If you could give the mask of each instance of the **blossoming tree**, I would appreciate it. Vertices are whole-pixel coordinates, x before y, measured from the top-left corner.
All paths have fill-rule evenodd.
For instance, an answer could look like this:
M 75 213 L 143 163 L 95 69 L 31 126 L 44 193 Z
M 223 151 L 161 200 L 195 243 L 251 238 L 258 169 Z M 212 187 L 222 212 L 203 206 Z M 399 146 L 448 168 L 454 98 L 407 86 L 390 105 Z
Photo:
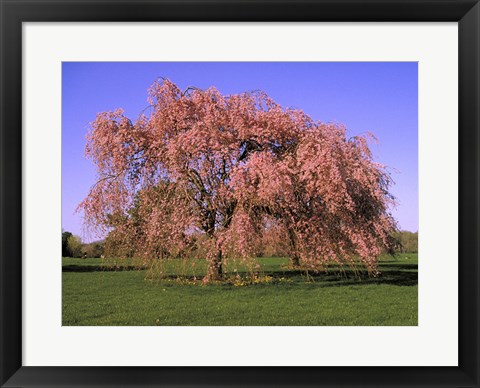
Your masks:
M 388 211 L 394 200 L 388 191 L 391 181 L 383 166 L 373 161 L 365 137 L 346 138 L 346 129 L 342 125 L 318 123 L 301 111 L 281 107 L 264 93 L 256 92 L 225 96 L 216 89 L 200 90 L 192 87 L 182 92 L 172 81 L 162 79 L 154 83 L 149 90 L 150 111 L 141 114 L 135 122 L 124 116 L 122 109 L 97 115 L 87 139 L 86 154 L 96 164 L 98 179 L 81 205 L 87 224 L 116 235 L 133 255 L 153 260 L 182 255 L 189 251 L 201 252 L 210 264 L 206 280 L 222 278 L 224 261 L 229 257 L 251 257 L 266 231 L 285 241 L 293 264 L 316 270 L 331 262 L 341 265 L 360 263 L 375 272 L 377 259 L 382 250 L 392 248 L 391 232 L 395 230 L 395 221 Z

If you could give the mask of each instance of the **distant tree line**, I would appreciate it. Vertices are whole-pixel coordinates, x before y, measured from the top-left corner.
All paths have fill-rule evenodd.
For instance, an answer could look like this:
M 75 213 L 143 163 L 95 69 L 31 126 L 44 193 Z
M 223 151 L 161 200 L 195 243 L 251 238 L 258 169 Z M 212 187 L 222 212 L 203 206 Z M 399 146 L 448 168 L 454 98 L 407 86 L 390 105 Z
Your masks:
M 399 253 L 418 253 L 418 232 L 398 231 L 393 234 L 393 236 L 397 241 L 397 243 L 395 251 Z
M 267 232 L 257 254 L 258 256 L 269 257 L 277 257 L 288 256 L 288 243 L 284 240 L 276 238 Z M 394 253 L 418 253 L 418 232 L 402 231 L 396 231 L 392 235 L 396 242 L 394 249 Z
M 88 253 L 87 257 L 99 257 L 98 255 L 104 255 L 110 257 L 131 257 L 135 256 L 135 252 L 132 248 L 128 236 L 122 235 L 118 235 L 114 229 L 108 234 L 107 238 L 103 241 L 87 244 L 83 244 L 83 251 L 92 252 L 87 249 L 94 249 L 96 256 L 94 256 Z M 275 229 L 271 228 L 265 232 L 261 242 L 256 245 L 255 256 L 260 257 L 288 257 L 290 248 L 288 239 L 284 239 L 282 235 L 277 234 Z M 398 231 L 391 234 L 395 241 L 395 253 L 418 253 L 418 232 L 402 231 Z M 192 254 L 193 246 L 197 245 L 198 240 L 206 238 L 200 234 L 192 234 L 189 238 L 190 244 L 185 243 L 185 248 L 178 251 L 176 256 L 182 258 Z M 205 255 L 205 252 L 193 252 L 196 254 L 191 257 L 201 257 Z M 169 257 L 169 252 L 159 252 L 159 257 Z M 74 239 L 71 246 L 75 247 L 78 245 Z
M 108 236 L 106 240 L 95 241 L 90 243 L 83 243 L 80 237 L 73 234 L 65 230 L 62 234 L 62 257 L 68 257 L 79 258 L 83 257 L 98 258 L 106 254 L 109 256 L 132 257 L 134 253 L 129 251 L 125 242 L 119 241 L 113 233 Z M 258 247 L 256 254 L 259 257 L 280 257 L 288 255 L 288 242 L 283 241 L 272 234 L 266 233 L 262 243 Z M 393 236 L 397 242 L 395 252 L 400 253 L 418 253 L 418 232 L 402 231 L 396 231 Z
M 62 231 L 62 257 L 82 258 L 99 258 L 104 255 L 105 244 L 103 240 L 99 241 L 95 241 L 90 243 L 83 243 L 80 237 L 72 234 L 73 233 L 66 231 Z

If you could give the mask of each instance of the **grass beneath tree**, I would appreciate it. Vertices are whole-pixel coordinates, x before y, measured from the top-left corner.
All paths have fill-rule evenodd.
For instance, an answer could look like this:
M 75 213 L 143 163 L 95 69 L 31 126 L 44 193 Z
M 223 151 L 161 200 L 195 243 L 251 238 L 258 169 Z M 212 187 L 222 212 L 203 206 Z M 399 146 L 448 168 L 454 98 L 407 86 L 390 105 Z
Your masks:
M 385 255 L 380 261 L 381 276 L 374 278 L 348 270 L 341 273 L 332 269 L 327 273 L 313 274 L 287 268 L 288 260 L 284 258 L 262 258 L 258 260 L 263 274 L 262 281 L 256 284 L 247 284 L 234 278 L 227 284 L 217 284 L 201 285 L 201 277 L 205 270 L 205 264 L 199 263 L 193 268 L 179 260 L 172 260 L 162 270 L 168 274 L 165 280 L 148 280 L 153 273 L 141 268 L 141 263 L 130 261 L 62 258 L 62 315 L 63 325 L 72 326 L 94 325 L 149 326 L 161 325 L 178 326 L 196 325 L 201 326 L 220 325 L 275 326 L 279 325 L 290 326 L 362 326 L 383 325 L 390 326 L 417 325 L 418 319 L 418 262 L 416 254 L 404 254 L 393 258 Z M 233 274 L 246 270 L 242 266 L 232 264 L 226 269 Z M 175 274 L 183 274 L 180 282 Z

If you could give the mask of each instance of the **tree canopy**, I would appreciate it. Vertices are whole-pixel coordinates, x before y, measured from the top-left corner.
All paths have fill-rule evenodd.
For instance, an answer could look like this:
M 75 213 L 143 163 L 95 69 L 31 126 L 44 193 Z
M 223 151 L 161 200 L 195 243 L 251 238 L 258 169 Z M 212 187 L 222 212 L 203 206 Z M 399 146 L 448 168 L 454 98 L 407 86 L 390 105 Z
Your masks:
M 289 254 L 295 265 L 316 269 L 333 262 L 340 265 L 360 263 L 375 272 L 377 258 L 382 251 L 393 248 L 392 233 L 397 227 L 389 211 L 395 200 L 389 192 L 391 181 L 385 167 L 373 160 L 366 137 L 358 136 L 347 138 L 344 125 L 317 122 L 300 110 L 281 107 L 262 91 L 223 96 L 215 87 L 204 90 L 189 88 L 183 91 L 169 80 L 160 79 L 148 91 L 150 107 L 134 121 L 126 117 L 121 109 L 98 114 L 87 137 L 86 154 L 96 165 L 98 180 L 80 206 L 88 224 L 112 235 L 132 255 L 153 260 L 184 255 L 193 252 L 208 259 L 210 268 L 206 280 L 222 277 L 222 263 L 230 257 L 252 258 L 258 245 L 266 233 L 286 242 Z

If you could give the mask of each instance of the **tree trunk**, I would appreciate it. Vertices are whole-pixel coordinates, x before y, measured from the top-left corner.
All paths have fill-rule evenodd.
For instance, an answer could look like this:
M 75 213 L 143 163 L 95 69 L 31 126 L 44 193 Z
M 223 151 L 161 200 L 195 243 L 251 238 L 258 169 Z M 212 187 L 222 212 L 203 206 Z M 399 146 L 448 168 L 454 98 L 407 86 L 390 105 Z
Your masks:
M 209 264 L 208 272 L 207 276 L 209 280 L 218 280 L 222 279 L 223 275 L 222 266 L 222 252 L 223 251 L 219 250 L 216 255 L 213 259 Z
M 300 265 L 300 258 L 298 253 L 298 249 L 297 238 L 295 232 L 290 228 L 288 228 L 288 232 L 290 240 L 291 257 L 290 258 L 291 266 L 295 267 L 299 267 Z
M 297 253 L 295 252 L 294 252 L 291 258 L 291 263 L 293 267 L 299 267 L 300 265 L 300 259 Z

